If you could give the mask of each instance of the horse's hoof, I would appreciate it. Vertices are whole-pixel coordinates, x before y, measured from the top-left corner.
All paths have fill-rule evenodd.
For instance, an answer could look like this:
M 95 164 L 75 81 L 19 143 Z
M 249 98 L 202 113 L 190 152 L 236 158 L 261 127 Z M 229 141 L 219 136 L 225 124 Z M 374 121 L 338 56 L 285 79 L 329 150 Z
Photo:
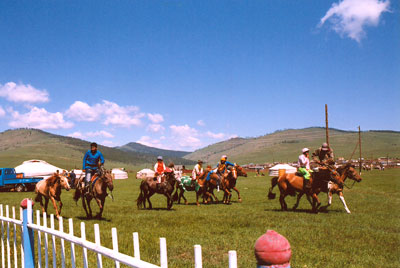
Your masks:
M 238 199 L 238 202 L 241 203 L 242 203 L 242 199 Z
M 200 207 L 200 205 L 201 204 L 197 203 L 197 206 Z
M 186 205 L 190 204 L 186 201 L 185 204 Z

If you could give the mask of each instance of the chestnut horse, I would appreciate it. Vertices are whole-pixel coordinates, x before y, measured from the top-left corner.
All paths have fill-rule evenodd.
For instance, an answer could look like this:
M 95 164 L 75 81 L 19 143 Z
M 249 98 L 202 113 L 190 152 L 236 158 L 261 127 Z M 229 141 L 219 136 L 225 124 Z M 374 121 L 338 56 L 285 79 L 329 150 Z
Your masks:
M 173 201 L 178 201 L 178 205 L 180 202 L 181 198 L 183 198 L 187 206 L 188 202 L 184 195 L 185 190 L 186 188 L 186 191 L 195 191 L 196 193 L 196 206 L 200 206 L 199 200 L 199 196 L 203 196 L 203 203 L 205 203 L 204 195 L 205 185 L 207 174 L 209 172 L 203 172 L 196 178 L 196 182 L 199 186 L 197 188 L 196 185 L 185 186 L 185 189 L 183 188 L 182 184 L 177 181 L 176 184 L 176 190 L 173 196 Z M 197 191 L 195 190 L 198 189 Z M 179 190 L 179 195 L 178 193 Z
M 242 201 L 239 190 L 238 190 L 236 186 L 237 178 L 240 176 L 247 177 L 247 174 L 241 166 L 237 165 L 233 167 L 232 167 L 230 172 L 228 173 L 227 178 L 228 182 L 226 185 L 229 192 L 231 192 L 231 189 L 235 190 L 237 192 L 238 196 L 238 202 L 240 202 L 241 204 Z M 229 197 L 228 195 L 224 194 L 223 200 L 224 202 L 229 204 L 232 195 L 230 193 Z
M 176 181 L 175 175 L 173 171 L 168 169 L 164 171 L 165 177 L 165 181 L 161 182 L 157 187 L 156 178 L 148 178 L 141 181 L 140 188 L 140 193 L 137 199 L 137 206 L 138 208 L 142 207 L 146 208 L 146 199 L 149 204 L 149 209 L 152 209 L 152 204 L 150 201 L 150 197 L 155 193 L 162 194 L 167 197 L 167 209 L 170 210 L 173 204 L 172 195 Z
M 40 202 L 41 208 L 43 213 L 47 211 L 49 199 L 52 201 L 54 208 L 56 212 L 56 217 L 58 218 L 60 217 L 63 204 L 60 197 L 62 188 L 68 191 L 70 190 L 70 186 L 67 177 L 68 175 L 65 169 L 61 175 L 58 170 L 52 176 L 46 179 L 40 181 L 36 184 L 35 191 L 36 195 L 35 200 L 36 202 Z M 42 198 L 43 196 L 45 200 L 45 204 L 43 206 Z M 59 210 L 57 207 L 56 201 L 60 202 L 59 203 Z
M 325 208 L 331 205 L 332 201 L 332 196 L 335 192 L 337 194 L 342 202 L 345 209 L 347 213 L 351 213 L 346 204 L 343 194 L 343 186 L 339 186 L 338 184 L 328 181 L 320 180 L 322 181 L 314 181 L 313 188 L 317 195 L 322 191 L 323 192 L 327 193 L 328 199 L 328 204 Z M 360 182 L 362 179 L 361 177 L 355 169 L 355 167 L 349 163 L 336 168 L 337 172 L 341 175 L 341 181 L 345 182 L 346 178 L 352 179 L 356 182 Z M 303 194 L 304 193 L 299 193 L 297 197 L 297 201 L 293 209 L 296 209 Z
M 84 182 L 83 182 L 85 175 L 81 176 L 77 184 L 76 190 L 73 199 L 77 202 L 82 197 L 82 205 L 85 211 L 87 218 L 92 218 L 92 211 L 90 203 L 93 198 L 99 206 L 99 211 L 96 215 L 96 218 L 101 219 L 104 208 L 105 200 L 108 195 L 107 188 L 111 193 L 111 198 L 112 196 L 113 186 L 114 174 L 112 174 L 111 170 L 101 170 L 100 174 L 93 178 L 93 182 L 91 186 L 93 191 L 85 195 L 84 190 Z
M 284 198 L 288 195 L 294 196 L 298 193 L 305 193 L 304 186 L 303 187 L 304 178 L 295 174 L 288 174 L 286 173 L 280 176 L 272 178 L 271 183 L 271 187 L 268 195 L 269 199 L 274 199 L 275 196 L 272 191 L 275 185 L 278 185 L 280 192 L 280 202 L 282 210 L 287 210 L 287 205 Z M 307 195 L 312 197 L 312 200 L 311 204 L 313 213 L 318 213 L 318 209 L 321 204 L 317 194 L 314 190 L 314 181 L 328 181 L 332 178 L 339 182 L 344 182 L 338 172 L 336 172 L 333 168 L 328 167 L 324 169 L 320 169 L 320 171 L 311 173 L 310 183 L 312 187 L 311 193 L 307 193 Z

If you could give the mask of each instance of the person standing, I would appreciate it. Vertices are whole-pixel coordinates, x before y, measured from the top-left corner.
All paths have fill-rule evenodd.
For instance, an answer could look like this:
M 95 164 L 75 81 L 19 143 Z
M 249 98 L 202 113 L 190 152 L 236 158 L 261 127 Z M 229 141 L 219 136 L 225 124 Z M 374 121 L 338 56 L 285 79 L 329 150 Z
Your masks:
M 198 160 L 197 164 L 195 165 L 193 170 L 192 173 L 192 181 L 196 180 L 199 175 L 200 177 L 202 173 L 203 174 L 204 171 L 202 166 L 203 162 L 202 160 Z
M 91 178 L 98 170 L 100 166 L 104 165 L 105 161 L 105 160 L 102 153 L 101 152 L 97 150 L 98 145 L 94 142 L 93 141 L 90 145 L 91 150 L 88 150 L 84 156 L 83 161 L 83 169 L 85 172 L 85 181 L 84 179 L 85 187 L 85 192 L 88 193 L 88 189 L 90 189 L 91 182 Z

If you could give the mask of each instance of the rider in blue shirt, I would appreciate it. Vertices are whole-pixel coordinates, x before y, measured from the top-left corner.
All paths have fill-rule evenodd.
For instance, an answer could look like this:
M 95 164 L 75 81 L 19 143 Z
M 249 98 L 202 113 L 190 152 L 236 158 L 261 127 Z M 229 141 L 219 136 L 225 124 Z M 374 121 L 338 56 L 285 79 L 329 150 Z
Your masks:
M 93 142 L 92 144 L 91 142 L 91 150 L 88 150 L 84 156 L 83 161 L 83 170 L 85 170 L 85 189 L 87 189 L 90 184 L 91 177 L 98 171 L 100 161 L 100 165 L 103 165 L 105 161 L 103 156 L 101 152 L 97 150 L 97 144 Z
M 220 160 L 220 161 L 217 165 L 216 169 L 210 171 L 207 175 L 206 181 L 208 182 L 210 179 L 210 175 L 213 173 L 217 173 L 219 176 L 219 180 L 217 180 L 217 190 L 219 191 L 220 182 L 222 177 L 223 177 L 226 170 L 227 170 L 228 166 L 234 166 L 236 165 L 228 161 L 227 160 L 227 156 L 225 155 L 223 155 Z

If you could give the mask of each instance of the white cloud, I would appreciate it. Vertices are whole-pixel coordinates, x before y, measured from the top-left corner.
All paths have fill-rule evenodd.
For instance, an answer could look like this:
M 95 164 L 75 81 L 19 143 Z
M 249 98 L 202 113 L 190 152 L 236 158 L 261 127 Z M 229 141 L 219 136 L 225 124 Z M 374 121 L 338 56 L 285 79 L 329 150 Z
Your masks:
M 5 115 L 6 113 L 4 109 L 0 106 L 0 117 L 6 116 Z
M 146 115 L 143 113 L 139 113 L 139 108 L 135 106 L 121 106 L 113 102 L 103 100 L 103 102 L 91 106 L 86 103 L 79 101 L 77 101 L 73 104 L 70 107 L 65 113 L 68 117 L 78 121 L 86 121 L 91 122 L 95 121 L 102 120 L 104 125 L 114 125 L 122 127 L 139 126 L 141 125 L 141 118 Z
M 382 13 L 389 11 L 390 0 L 344 0 L 337 3 L 333 3 L 331 7 L 320 21 L 319 26 L 322 26 L 326 21 L 330 21 L 334 30 L 341 35 L 345 35 L 359 42 L 365 34 L 364 30 L 365 26 L 376 26 L 379 24 L 379 20 Z
M 103 140 L 105 141 L 100 142 L 101 145 L 108 146 L 110 147 L 114 145 L 113 141 L 107 140 Z
M 158 124 L 150 124 L 149 126 L 148 124 L 147 131 L 148 131 L 156 133 L 159 132 L 163 132 L 165 129 L 162 125 Z
M 12 111 L 11 115 L 12 117 L 12 121 L 10 121 L 9 126 L 17 128 L 24 127 L 36 128 L 41 129 L 49 129 L 70 128 L 74 125 L 72 122 L 68 122 L 64 120 L 63 115 L 59 112 L 51 113 L 42 108 L 33 107 L 29 113 L 21 114 L 17 111 Z
M 70 137 L 82 139 L 85 137 L 82 133 L 77 131 L 78 132 L 74 132 L 70 134 L 67 135 Z
M 153 139 L 148 136 L 142 136 L 137 142 L 144 145 L 152 147 L 161 148 L 163 148 L 163 146 L 160 141 L 161 140 Z
M 86 136 L 91 137 L 99 137 L 99 136 L 107 138 L 114 138 L 114 135 L 106 131 L 102 130 L 100 131 L 92 132 L 88 132 L 87 131 Z
M 199 135 L 197 130 L 185 124 L 185 125 L 181 126 L 171 125 L 170 127 L 172 134 L 172 139 L 175 144 L 181 149 L 187 148 L 194 149 L 200 147 L 202 144 L 198 136 Z
M 162 115 L 160 114 L 154 114 L 148 113 L 147 115 L 150 121 L 153 121 L 151 122 L 158 124 L 156 123 L 160 123 L 164 121 L 164 119 Z
M 73 119 L 77 121 L 85 121 L 90 122 L 98 120 L 100 116 L 102 111 L 98 110 L 96 110 L 96 106 L 92 107 L 87 104 L 87 103 L 79 101 L 75 101 L 66 112 L 65 115 L 68 117 Z
M 197 123 L 197 125 L 201 126 L 205 126 L 205 124 L 203 120 L 198 120 Z
M 4 85 L 0 85 L 0 97 L 3 97 L 12 102 L 37 103 L 43 103 L 49 101 L 49 93 L 45 90 L 39 90 L 28 84 L 27 85 L 21 84 L 17 84 L 13 82 L 9 82 Z
M 223 133 L 212 133 L 211 131 L 207 131 L 206 133 L 206 137 L 207 136 L 214 139 L 223 139 L 227 136 Z

